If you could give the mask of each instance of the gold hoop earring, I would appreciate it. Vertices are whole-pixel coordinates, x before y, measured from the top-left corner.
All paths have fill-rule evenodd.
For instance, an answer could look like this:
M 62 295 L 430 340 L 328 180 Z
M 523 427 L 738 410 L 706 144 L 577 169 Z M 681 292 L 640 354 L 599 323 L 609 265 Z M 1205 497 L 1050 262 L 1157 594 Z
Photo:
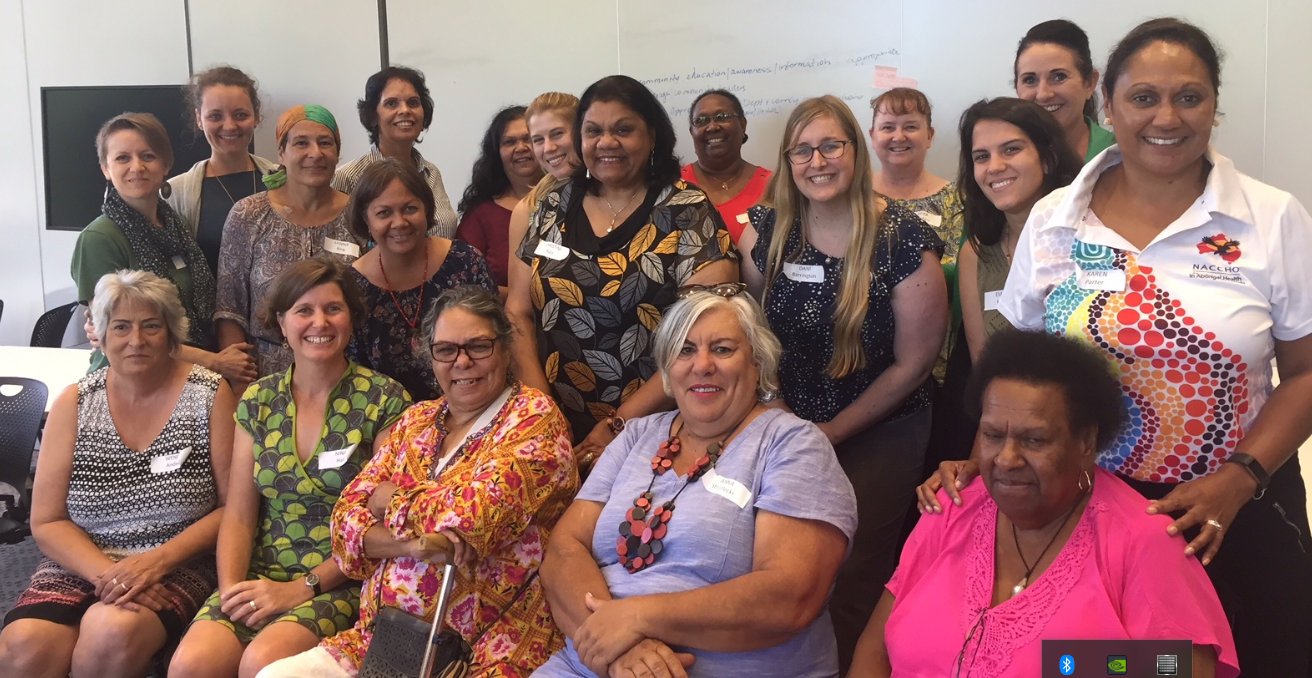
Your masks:
M 1091 489 L 1093 484 L 1092 476 L 1087 469 L 1082 471 L 1082 476 L 1076 487 L 1081 491 L 1086 491 Z

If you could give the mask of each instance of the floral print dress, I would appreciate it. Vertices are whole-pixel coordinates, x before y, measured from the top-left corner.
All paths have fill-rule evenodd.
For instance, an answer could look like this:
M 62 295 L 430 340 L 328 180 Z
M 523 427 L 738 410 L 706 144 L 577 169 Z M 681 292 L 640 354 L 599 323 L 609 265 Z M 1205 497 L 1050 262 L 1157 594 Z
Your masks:
M 582 440 L 600 420 L 612 415 L 623 402 L 657 372 L 650 349 L 664 310 L 676 300 L 677 289 L 708 264 L 725 259 L 739 259 L 719 212 L 701 190 L 681 180 L 659 192 L 652 191 L 634 214 L 613 232 L 599 239 L 593 232 L 582 209 L 582 188 L 572 182 L 548 193 L 530 217 L 530 226 L 517 254 L 531 268 L 530 291 L 537 322 L 537 345 L 548 381 L 572 428 L 575 442 Z
M 445 290 L 465 286 L 483 287 L 496 294 L 498 289 L 487 261 L 473 246 L 461 241 L 453 241 L 450 249 L 438 269 L 426 283 L 408 290 L 391 292 L 372 283 L 356 269 L 350 269 L 364 296 L 367 315 L 361 328 L 355 332 L 348 356 L 363 366 L 376 370 L 400 382 L 416 401 L 432 400 L 440 395 L 428 349 L 428 341 L 421 337 L 422 321 L 411 326 L 406 318 L 422 320 L 439 295 Z
M 363 580 L 359 623 L 321 643 L 340 665 L 358 667 L 367 653 L 379 607 L 394 607 L 413 616 L 433 619 L 442 582 L 443 565 L 407 558 L 375 560 L 367 558 L 363 536 L 376 525 L 385 529 L 397 541 L 449 529 L 457 532 L 482 558 L 472 568 L 459 570 L 446 625 L 473 643 L 474 678 L 526 678 L 564 644 L 564 635 L 557 632 L 539 579 L 533 577 L 541 564 L 550 532 L 568 506 L 579 484 L 564 419 L 555 403 L 542 392 L 517 384 L 500 410 L 483 430 L 473 431 L 444 468 L 436 469 L 446 431 L 447 402 L 444 398 L 418 404 L 406 412 L 370 462 L 342 494 L 332 517 L 333 552 L 346 576 Z M 368 509 L 368 501 L 379 483 L 391 482 L 399 486 L 381 522 Z
M 254 478 L 261 496 L 260 521 L 247 579 L 261 578 L 284 582 L 300 578 L 332 556 L 328 520 L 344 487 L 355 478 L 371 455 L 376 434 L 395 422 L 412 401 L 398 382 L 351 362 L 334 391 L 329 396 L 321 438 L 311 458 L 303 463 L 296 452 L 296 406 L 292 396 L 292 369 L 260 379 L 247 389 L 234 415 L 239 426 L 254 438 Z M 359 603 L 359 588 L 352 583 L 328 590 L 269 622 L 296 622 L 323 638 L 345 629 L 355 621 Z M 217 622 L 232 630 L 243 643 L 249 643 L 258 631 L 231 621 L 222 610 L 217 590 L 195 618 Z M 330 452 L 352 449 L 345 458 Z

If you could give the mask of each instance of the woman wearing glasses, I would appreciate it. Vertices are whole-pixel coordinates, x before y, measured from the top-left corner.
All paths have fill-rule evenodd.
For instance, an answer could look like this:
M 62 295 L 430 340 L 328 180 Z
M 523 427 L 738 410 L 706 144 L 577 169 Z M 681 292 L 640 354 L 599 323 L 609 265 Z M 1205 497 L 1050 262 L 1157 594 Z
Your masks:
M 899 533 L 919 479 L 930 430 L 929 378 L 948 326 L 948 297 L 939 257 L 944 245 L 927 225 L 908 211 L 879 199 L 873 190 L 868 146 L 852 111 L 840 99 L 829 96 L 804 101 L 789 117 L 780 149 L 780 162 L 764 201 L 774 207 L 753 207 L 741 243 L 753 262 L 743 261 L 742 273 L 754 296 L 763 297 L 765 312 L 785 348 L 779 370 L 783 401 L 801 417 L 816 423 L 836 449 L 840 463 L 857 492 L 859 527 L 836 585 L 831 608 L 844 668 L 895 564 Z
M 420 321 L 442 291 L 469 285 L 497 290 L 489 264 L 471 244 L 433 235 L 434 196 L 427 182 L 413 166 L 386 158 L 364 169 L 358 180 L 347 214 L 349 229 L 360 239 L 373 241 L 377 245 L 353 263 L 351 272 L 364 297 L 366 313 L 347 354 L 360 365 L 388 375 L 400 382 L 416 401 L 437 399 L 441 392 L 422 344 Z
M 409 409 L 339 500 L 332 516 L 333 552 L 349 577 L 363 579 L 359 622 L 309 651 L 266 668 L 260 678 L 354 678 L 373 638 L 375 621 L 384 606 L 431 620 L 441 588 L 444 557 L 422 551 L 419 537 L 439 532 L 454 544 L 458 575 L 446 624 L 472 645 L 475 669 L 470 678 L 526 678 L 564 643 L 551 620 L 538 571 L 549 536 L 579 485 L 565 420 L 556 404 L 546 394 L 516 381 L 510 374 L 514 333 L 495 293 L 475 286 L 443 291 L 425 318 L 422 336 L 444 396 Z
M 506 307 L 518 327 L 517 370 L 526 383 L 553 394 L 571 424 L 577 459 L 585 467 L 612 441 L 628 419 L 667 409 L 672 405 L 663 393 L 649 349 L 664 309 L 675 301 L 677 287 L 692 283 L 710 284 L 736 280 L 738 255 L 718 214 L 703 192 L 680 179 L 673 127 L 660 102 L 645 86 L 627 75 L 603 78 L 585 90 L 574 126 L 574 146 L 583 163 L 568 183 L 549 192 L 536 206 L 517 255 L 530 268 L 530 276 L 515 276 Z
M 1167 534 L 1168 516 L 1146 514 L 1144 498 L 1118 477 L 1096 465 L 1099 451 L 1112 447 L 1127 415 L 1120 385 L 1108 362 L 1095 350 L 1070 339 L 1034 332 L 1006 330 L 991 338 L 972 374 L 966 400 L 980 424 L 976 447 L 982 479 L 961 490 L 956 504 L 939 491 L 940 512 L 925 515 L 918 523 L 859 645 L 849 678 L 887 678 L 891 675 L 996 677 L 1049 675 L 1042 649 L 1043 639 L 1192 639 L 1193 676 L 1231 677 L 1238 674 L 1235 649 L 1225 614 L 1200 562 L 1180 555 L 1185 539 Z
M 838 675 L 836 649 L 825 601 L 856 525 L 856 506 L 851 489 L 825 436 L 810 422 L 759 401 L 777 388 L 776 371 L 781 349 L 759 306 L 744 293 L 742 282 L 679 290 L 687 296 L 670 308 L 655 337 L 653 354 L 659 362 L 660 377 L 678 409 L 631 422 L 602 457 L 554 533 L 541 571 L 554 619 L 571 642 L 534 675 L 538 678 L 622 676 L 831 678 Z
M 740 100 L 733 94 L 721 88 L 704 92 L 695 99 L 689 111 L 690 132 L 697 160 L 681 169 L 681 179 L 702 188 L 720 213 L 734 243 L 738 242 L 748 219 L 745 211 L 758 202 L 764 193 L 772 171 L 747 162 L 741 155 L 742 147 L 748 138 L 746 132 L 747 122 Z

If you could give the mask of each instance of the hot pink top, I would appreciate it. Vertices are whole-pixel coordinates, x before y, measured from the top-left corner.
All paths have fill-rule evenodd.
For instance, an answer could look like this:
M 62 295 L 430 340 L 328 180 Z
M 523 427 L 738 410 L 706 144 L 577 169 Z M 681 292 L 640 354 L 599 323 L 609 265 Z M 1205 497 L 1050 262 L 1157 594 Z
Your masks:
M 955 507 L 943 491 L 938 492 L 943 514 L 923 516 L 907 542 L 897 570 L 887 588 L 896 598 L 884 635 L 894 677 L 949 676 L 972 628 L 983 618 L 965 651 L 961 677 L 1042 676 L 1042 639 L 1191 639 L 1196 645 L 1211 645 L 1217 653 L 1217 678 L 1233 678 L 1239 671 L 1232 636 L 1225 615 L 1206 572 L 1195 558 L 1183 556 L 1184 539 L 1166 535 L 1170 518 L 1145 514 L 1148 501 L 1114 475 L 1100 469 L 1095 472 L 1094 492 L 1074 531 L 1054 562 L 1023 593 L 990 609 L 994 580 L 995 537 L 998 509 L 980 480 L 961 491 L 963 506 Z
M 772 171 L 759 166 L 743 190 L 727 202 L 715 205 L 721 215 L 731 236 L 733 243 L 737 245 L 741 234 L 748 221 L 746 211 L 759 202 L 765 191 Z M 681 177 L 684 181 L 695 184 L 697 183 L 693 168 L 691 164 L 681 167 Z

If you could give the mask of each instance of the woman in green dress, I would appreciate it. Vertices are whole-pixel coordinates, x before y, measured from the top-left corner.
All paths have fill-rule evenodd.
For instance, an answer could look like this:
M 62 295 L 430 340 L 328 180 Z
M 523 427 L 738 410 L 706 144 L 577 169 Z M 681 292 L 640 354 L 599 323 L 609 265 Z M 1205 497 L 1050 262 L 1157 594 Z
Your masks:
M 290 266 L 275 279 L 260 317 L 269 333 L 283 338 L 295 358 L 289 370 L 267 376 L 250 385 L 237 408 L 232 482 L 218 539 L 219 587 L 199 612 L 173 659 L 170 673 L 192 677 L 251 678 L 270 662 L 313 648 L 321 639 L 352 627 L 358 614 L 359 585 L 349 581 L 331 557 L 330 516 L 338 496 L 371 457 L 375 440 L 382 440 L 411 400 L 397 381 L 348 361 L 344 352 L 365 312 L 357 285 L 341 263 L 312 258 Z M 253 474 L 242 458 L 255 462 Z

